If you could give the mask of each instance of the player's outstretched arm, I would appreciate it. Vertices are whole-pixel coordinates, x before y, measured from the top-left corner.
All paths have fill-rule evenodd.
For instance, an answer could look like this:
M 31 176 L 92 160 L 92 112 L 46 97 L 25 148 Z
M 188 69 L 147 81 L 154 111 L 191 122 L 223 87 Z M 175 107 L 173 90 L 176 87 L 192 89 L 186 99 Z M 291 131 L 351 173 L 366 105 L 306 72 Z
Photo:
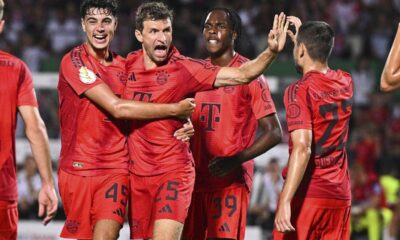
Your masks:
M 283 50 L 286 40 L 286 36 L 289 23 L 286 19 L 285 13 L 280 13 L 280 15 L 275 15 L 274 20 L 273 27 L 270 31 L 268 35 L 268 48 L 261 53 L 258 57 L 242 65 L 238 68 L 222 67 L 218 73 L 214 85 L 216 87 L 231 85 L 247 84 L 258 77 L 261 74 L 271 65 L 274 59 L 275 59 L 279 52 Z
M 312 135 L 312 130 L 304 129 L 299 129 L 291 132 L 291 138 L 293 142 L 293 148 L 289 160 L 288 171 L 284 186 L 279 200 L 279 204 L 274 221 L 276 228 L 280 232 L 285 232 L 296 231 L 290 221 L 291 217 L 291 211 L 290 204 L 293 197 L 302 179 L 308 164 L 310 157 L 311 153 Z
M 389 92 L 400 88 L 400 23 L 399 23 L 396 35 L 387 59 L 381 76 L 380 87 L 381 91 L 385 92 Z
M 209 163 L 209 169 L 212 175 L 217 176 L 224 176 L 228 174 L 237 168 L 241 166 L 241 164 L 262 154 L 281 142 L 282 134 L 282 130 L 276 113 L 274 113 L 258 120 L 258 125 L 262 131 L 261 135 L 257 138 L 251 146 L 235 155 L 230 157 L 218 158 Z
M 38 167 L 39 173 L 41 177 L 42 186 L 41 187 L 38 198 L 39 206 L 39 216 L 44 217 L 43 224 L 45 225 L 55 217 L 58 206 L 58 200 L 56 194 L 52 173 L 51 162 L 47 133 L 46 130 L 45 125 L 38 111 L 37 107 L 27 106 L 20 106 L 18 109 L 22 117 L 25 124 L 25 132 L 30 144 L 33 156 Z
M 188 98 L 177 103 L 169 104 L 158 104 L 142 102 L 139 101 L 125 100 L 118 98 L 106 84 L 102 83 L 86 91 L 84 94 L 90 100 L 104 109 L 116 119 L 128 119 L 147 120 L 174 117 L 185 118 L 189 117 L 194 110 L 195 106 L 193 98 Z

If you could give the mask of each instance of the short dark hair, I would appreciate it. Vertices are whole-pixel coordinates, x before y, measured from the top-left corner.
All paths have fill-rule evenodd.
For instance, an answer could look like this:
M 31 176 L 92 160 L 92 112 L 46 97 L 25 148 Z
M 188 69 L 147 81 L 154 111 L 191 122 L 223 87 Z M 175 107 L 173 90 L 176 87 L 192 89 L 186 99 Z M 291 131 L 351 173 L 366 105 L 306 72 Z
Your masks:
M 139 6 L 136 13 L 135 22 L 135 28 L 140 31 L 142 31 L 144 26 L 143 27 L 143 22 L 147 20 L 164 20 L 169 18 L 172 23 L 173 19 L 173 10 L 171 10 L 168 6 L 161 2 L 145 2 Z
M 307 49 L 308 53 L 312 59 L 318 61 L 322 62 L 326 62 L 330 55 L 334 45 L 334 32 L 330 25 L 325 22 L 321 21 L 310 21 L 302 24 L 299 30 L 297 37 L 297 44 L 303 43 Z
M 90 9 L 93 8 L 104 9 L 108 11 L 112 16 L 117 17 L 118 10 L 119 6 L 118 0 L 85 0 L 81 3 L 80 8 L 80 12 L 81 18 L 83 18 L 87 15 L 90 14 Z
M 230 8 L 224 7 L 215 7 L 211 9 L 210 9 L 203 17 L 201 25 L 202 29 L 204 29 L 204 24 L 208 15 L 212 12 L 215 11 L 221 11 L 225 12 L 228 17 L 229 21 L 229 26 L 231 30 L 237 34 L 237 40 L 240 38 L 242 30 L 242 22 L 240 17 L 236 11 Z

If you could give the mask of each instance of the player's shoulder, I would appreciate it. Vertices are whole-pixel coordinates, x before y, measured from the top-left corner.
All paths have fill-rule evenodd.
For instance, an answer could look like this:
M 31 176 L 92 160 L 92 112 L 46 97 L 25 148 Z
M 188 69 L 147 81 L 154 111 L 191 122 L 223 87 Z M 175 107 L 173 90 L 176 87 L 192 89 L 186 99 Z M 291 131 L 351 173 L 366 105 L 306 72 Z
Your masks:
M 64 55 L 61 61 L 61 67 L 65 65 L 72 65 L 76 68 L 79 68 L 85 65 L 83 60 L 87 58 L 87 54 L 84 48 L 83 44 L 78 46 L 77 46 L 72 49 Z
M 15 56 L 10 53 L 3 51 L 0 50 L 0 66 L 8 68 L 7 67 L 11 68 L 18 67 L 27 67 L 24 61 L 19 58 Z
M 238 53 L 236 53 L 236 55 L 234 57 L 233 61 L 238 64 L 241 65 L 251 60 Z

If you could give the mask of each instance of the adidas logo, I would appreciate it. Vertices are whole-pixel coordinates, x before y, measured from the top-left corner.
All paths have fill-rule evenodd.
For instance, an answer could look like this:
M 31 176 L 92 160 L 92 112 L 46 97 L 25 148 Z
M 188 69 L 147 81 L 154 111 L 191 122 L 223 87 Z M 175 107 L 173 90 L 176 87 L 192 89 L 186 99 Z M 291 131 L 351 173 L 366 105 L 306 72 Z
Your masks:
M 171 206 L 170 208 L 169 204 L 168 204 L 162 208 L 161 209 L 160 211 L 159 209 L 159 213 L 166 213 L 164 212 L 172 213 Z
M 225 223 L 219 227 L 218 230 L 220 232 L 230 232 L 230 229 L 228 224 L 226 223 Z
M 124 214 L 122 209 L 120 208 L 119 208 L 115 210 L 114 209 L 113 214 L 115 214 L 119 216 L 124 217 Z

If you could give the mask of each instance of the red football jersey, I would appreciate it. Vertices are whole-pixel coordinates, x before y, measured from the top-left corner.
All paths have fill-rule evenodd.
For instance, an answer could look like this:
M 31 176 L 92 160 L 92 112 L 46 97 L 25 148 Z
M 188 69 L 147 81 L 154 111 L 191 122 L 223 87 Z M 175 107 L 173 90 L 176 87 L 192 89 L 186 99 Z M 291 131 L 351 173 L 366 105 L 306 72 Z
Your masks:
M 34 91 L 31 73 L 25 63 L 19 59 L 5 52 L 0 51 L 0 102 L 2 114 L 0 116 L 0 124 L 1 128 L 0 133 L 0 200 L 9 201 L 17 200 L 16 160 L 15 157 L 15 137 L 17 110 L 17 107 L 25 105 L 37 107 L 37 101 Z
M 103 110 L 94 104 L 83 95 L 85 91 L 101 83 L 107 84 L 115 94 L 121 96 L 126 81 L 125 68 L 125 59 L 115 54 L 112 55 L 112 64 L 108 66 L 104 66 L 96 59 L 88 53 L 84 44 L 75 48 L 64 56 L 61 62 L 58 87 L 59 96 L 60 112 L 61 141 L 62 145 L 60 157 L 60 168 L 69 173 L 85 176 L 93 176 L 111 172 L 116 173 L 120 172 L 127 173 L 129 158 L 126 142 L 126 130 L 123 121 L 119 121 L 114 119 Z
M 296 194 L 297 196 L 304 197 L 347 199 L 351 198 L 346 148 L 346 143 L 348 135 L 348 126 L 352 108 L 353 85 L 351 75 L 340 70 L 336 71 L 329 69 L 326 75 L 316 71 L 311 71 L 307 73 L 299 80 L 289 86 L 285 91 L 284 100 L 288 128 L 289 132 L 298 129 L 311 129 L 313 132 L 312 147 L 312 151 L 308 166 L 302 181 Z M 293 145 L 290 137 L 289 140 L 289 153 L 291 153 Z M 286 177 L 287 171 L 287 167 L 283 171 L 283 176 Z
M 232 173 L 225 177 L 213 177 L 210 173 L 208 167 L 209 162 L 217 156 L 224 157 L 231 156 L 238 153 L 252 145 L 256 134 L 257 120 L 271 114 L 276 112 L 274 104 L 272 100 L 268 85 L 264 77 L 260 76 L 257 80 L 247 85 L 221 87 L 217 89 L 197 93 L 195 98 L 196 108 L 192 117 L 195 128 L 195 134 L 191 140 L 191 147 L 195 161 L 196 177 L 195 191 L 207 191 L 224 188 L 233 185 L 246 183 L 247 187 L 251 188 L 254 164 L 253 160 L 248 161 L 242 165 L 242 169 Z M 236 54 L 229 64 L 229 66 L 238 67 L 249 60 L 240 55 Z
M 131 53 L 127 59 L 127 69 L 128 79 L 125 90 L 124 98 L 140 101 L 159 103 L 175 103 L 187 97 L 193 97 L 195 92 L 212 89 L 215 78 L 220 68 L 212 65 L 202 60 L 197 60 L 185 57 L 180 54 L 174 47 L 171 51 L 167 64 L 150 70 L 145 70 L 143 51 L 141 50 Z M 176 139 L 173 135 L 176 130 L 182 127 L 182 121 L 175 119 L 164 119 L 153 121 L 132 121 L 132 131 L 129 135 L 128 141 L 130 157 L 132 161 L 129 169 L 137 175 L 144 176 L 150 176 L 163 173 L 180 168 L 188 164 L 193 164 L 193 158 L 189 148 L 189 144 Z

